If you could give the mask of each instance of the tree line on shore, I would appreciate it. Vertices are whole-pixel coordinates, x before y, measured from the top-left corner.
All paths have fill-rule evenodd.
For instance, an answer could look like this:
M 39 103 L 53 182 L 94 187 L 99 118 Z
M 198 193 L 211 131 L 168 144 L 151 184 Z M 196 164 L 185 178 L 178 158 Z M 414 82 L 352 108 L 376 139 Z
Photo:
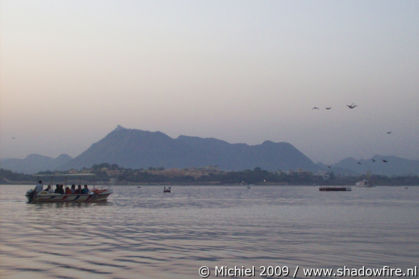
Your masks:
M 85 168 L 81 170 L 74 170 L 58 172 L 47 171 L 31 175 L 18 173 L 3 169 L 0 169 L 0 184 L 31 184 L 38 179 L 44 178 L 45 182 L 54 181 L 51 183 L 67 183 L 83 181 L 83 182 L 106 183 L 118 184 L 122 185 L 127 184 L 173 184 L 196 185 L 247 185 L 251 184 L 258 185 L 354 185 L 358 180 L 367 179 L 374 185 L 419 185 L 419 176 L 389 176 L 375 175 L 347 176 L 337 175 L 332 172 L 316 173 L 301 170 L 297 171 L 282 171 L 270 172 L 257 167 L 251 170 L 233 171 L 226 171 L 220 170 L 215 167 L 201 168 L 169 169 L 160 168 L 136 169 L 122 168 L 115 164 L 102 163 L 89 168 Z M 79 174 L 86 174 L 88 173 L 92 175 L 75 178 Z M 73 178 L 66 177 L 65 174 L 72 174 Z

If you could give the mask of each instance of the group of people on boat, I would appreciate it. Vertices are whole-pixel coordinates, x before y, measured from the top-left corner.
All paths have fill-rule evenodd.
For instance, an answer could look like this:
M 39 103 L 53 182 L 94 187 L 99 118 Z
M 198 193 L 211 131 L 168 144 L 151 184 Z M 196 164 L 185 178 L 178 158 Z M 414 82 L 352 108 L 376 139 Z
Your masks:
M 78 185 L 77 189 L 75 184 L 72 184 L 71 189 L 68 185 L 64 188 L 64 184 L 56 184 L 56 187 L 54 191 L 52 188 L 52 184 L 48 185 L 46 189 L 43 189 L 43 184 L 41 180 L 39 180 L 37 186 L 36 184 L 34 191 L 37 193 L 41 193 L 39 192 L 45 191 L 49 193 L 66 194 L 90 194 L 91 192 L 88 187 L 88 185 L 84 185 L 84 188 L 82 188 L 82 185 Z
M 112 190 L 108 189 L 98 189 L 94 187 L 91 191 L 87 185 L 82 186 L 81 184 L 77 186 L 74 184 L 70 187 L 63 184 L 56 184 L 55 189 L 52 189 L 53 185 L 47 185 L 45 189 L 41 179 L 34 188 L 27 191 L 25 196 L 27 197 L 29 203 L 56 202 L 105 202 L 110 194 L 112 194 Z

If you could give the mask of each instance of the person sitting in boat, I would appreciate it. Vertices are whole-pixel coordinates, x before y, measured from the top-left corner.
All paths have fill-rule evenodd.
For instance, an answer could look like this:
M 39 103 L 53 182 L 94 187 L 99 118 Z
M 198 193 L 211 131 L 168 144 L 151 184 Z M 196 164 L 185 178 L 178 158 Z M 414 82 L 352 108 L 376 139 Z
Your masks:
M 84 185 L 84 187 L 81 192 L 83 194 L 89 194 L 90 191 L 89 190 L 87 185 Z
M 53 193 L 53 191 L 51 185 L 49 184 L 45 190 L 45 191 L 49 193 Z
M 60 184 L 58 189 L 58 193 L 60 194 L 64 194 L 65 193 L 64 189 L 64 185 L 62 184 Z
M 34 189 L 30 191 L 28 191 L 27 196 L 28 194 L 29 202 L 33 202 L 32 201 L 36 195 L 42 192 L 43 190 L 43 185 L 42 180 L 39 180 Z
M 72 184 L 71 188 L 72 194 L 75 194 L 76 190 L 75 184 Z
M 81 185 L 78 185 L 78 187 L 75 191 L 76 194 L 81 194 L 82 192 L 82 190 Z
M 34 188 L 35 193 L 39 193 L 43 191 L 43 184 L 41 179 L 40 181 L 39 179 L 38 184 L 36 184 L 35 189 Z
M 54 193 L 55 193 L 59 194 L 60 192 L 60 185 L 58 184 L 56 184 L 56 189 L 55 187 Z
M 73 193 L 71 189 L 69 189 L 71 188 L 67 186 L 65 189 L 65 194 L 72 194 Z

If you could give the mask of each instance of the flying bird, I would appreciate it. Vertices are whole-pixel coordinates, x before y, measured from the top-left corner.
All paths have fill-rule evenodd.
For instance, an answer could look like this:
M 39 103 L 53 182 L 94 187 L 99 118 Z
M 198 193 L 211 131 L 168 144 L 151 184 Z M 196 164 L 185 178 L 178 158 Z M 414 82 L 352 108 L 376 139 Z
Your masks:
M 361 165 L 361 162 L 357 162 L 357 164 Z
M 327 107 L 324 109 L 329 110 L 333 109 L 331 108 L 333 107 Z
M 314 110 L 318 110 L 320 109 L 316 106 L 315 106 L 311 109 Z
M 383 163 L 387 163 L 388 161 L 384 159 L 382 161 Z
M 357 107 L 357 105 L 353 103 L 349 105 L 346 106 L 350 109 L 353 109 Z
M 375 162 L 377 160 L 373 159 L 372 158 L 372 162 Z
M 390 134 L 392 133 L 392 131 L 388 131 L 385 133 Z

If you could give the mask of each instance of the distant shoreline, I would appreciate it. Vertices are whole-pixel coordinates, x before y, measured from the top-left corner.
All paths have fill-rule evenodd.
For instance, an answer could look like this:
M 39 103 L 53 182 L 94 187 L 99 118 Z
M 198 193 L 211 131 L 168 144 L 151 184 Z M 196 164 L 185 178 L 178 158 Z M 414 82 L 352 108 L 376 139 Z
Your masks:
M 177 184 L 168 182 L 169 183 L 145 183 L 147 184 L 141 183 L 136 183 L 138 184 L 132 183 L 119 184 L 99 183 L 87 183 L 87 185 L 92 186 L 101 186 L 124 187 L 161 187 L 170 185 L 171 186 L 191 186 L 214 187 L 221 187 L 225 186 L 240 187 L 261 187 L 265 186 L 276 187 L 319 187 L 327 184 L 318 185 L 306 184 L 255 184 L 248 185 L 236 184 L 197 184 L 199 183 L 191 184 L 180 184 L 182 183 Z M 12 183 L 0 183 L 0 187 L 3 186 L 33 186 L 37 183 L 33 182 L 24 182 L 20 183 L 14 182 Z M 407 187 L 405 186 L 414 187 L 419 187 L 419 183 L 414 185 L 408 184 L 410 185 L 374 185 L 374 187 Z M 340 185 L 342 186 L 346 186 L 358 188 L 362 188 L 355 185 Z M 45 183 L 44 186 L 50 184 L 50 183 Z M 71 184 L 65 184 L 70 186 Z M 81 183 L 84 185 L 85 183 Z
M 27 174 L 16 173 L 4 169 L 0 169 L 0 184 L 5 185 L 33 185 L 39 180 L 43 180 L 45 184 L 64 184 L 68 185 L 75 184 L 104 185 L 133 185 L 137 186 L 146 185 L 175 185 L 196 186 L 200 185 L 213 186 L 251 186 L 255 185 L 278 186 L 324 186 L 331 185 L 354 186 L 358 181 L 367 180 L 374 186 L 419 186 L 419 176 L 415 175 L 395 176 L 388 176 L 369 174 L 352 176 L 348 175 L 337 175 L 333 171 L 320 173 L 315 173 L 300 170 L 294 171 L 267 171 L 260 168 L 254 168 L 253 170 L 233 171 L 226 171 L 215 168 L 198 168 L 176 169 L 153 168 L 143 169 L 126 169 L 114 164 L 103 163 L 92 167 L 79 170 L 44 172 L 31 175 Z

